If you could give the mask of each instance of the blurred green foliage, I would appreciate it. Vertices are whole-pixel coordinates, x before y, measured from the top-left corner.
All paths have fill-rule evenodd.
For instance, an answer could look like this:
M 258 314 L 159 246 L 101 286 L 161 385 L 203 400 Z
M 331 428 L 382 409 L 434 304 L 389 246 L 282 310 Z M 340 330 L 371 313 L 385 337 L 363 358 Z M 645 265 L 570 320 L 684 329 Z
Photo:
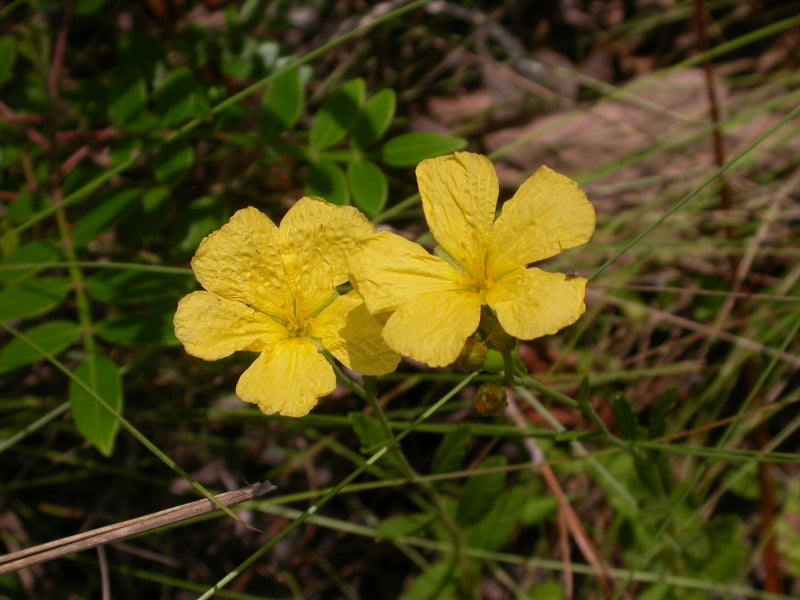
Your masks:
M 188 261 L 204 236 L 219 228 L 239 206 L 254 204 L 278 220 L 287 200 L 296 200 L 302 194 L 315 195 L 337 204 L 353 204 L 370 216 L 378 215 L 390 199 L 388 169 L 410 167 L 421 159 L 465 147 L 464 140 L 435 134 L 399 134 L 383 141 L 395 121 L 396 97 L 390 88 L 368 93 L 363 78 L 333 84 L 319 101 L 309 105 L 306 90 L 317 82 L 310 66 L 295 65 L 277 42 L 263 39 L 252 3 L 224 10 L 224 23 L 193 23 L 174 31 L 134 27 L 106 13 L 120 9 L 101 0 L 84 0 L 74 3 L 75 16 L 61 51 L 53 46 L 66 7 L 59 2 L 37 2 L 9 10 L 16 24 L 0 37 L 0 84 L 5 116 L 0 122 L 0 187 L 8 204 L 0 226 L 0 316 L 26 339 L 55 356 L 65 356 L 75 378 L 68 387 L 76 430 L 108 457 L 119 424 L 79 385 L 87 386 L 117 410 L 123 410 L 124 386 L 121 375 L 129 348 L 176 346 L 170 322 L 178 299 L 192 287 L 191 278 L 161 266 Z M 40 353 L 18 338 L 0 347 L 0 373 L 15 373 L 42 359 Z M 236 102 L 229 101 L 233 92 L 260 81 L 267 84 Z

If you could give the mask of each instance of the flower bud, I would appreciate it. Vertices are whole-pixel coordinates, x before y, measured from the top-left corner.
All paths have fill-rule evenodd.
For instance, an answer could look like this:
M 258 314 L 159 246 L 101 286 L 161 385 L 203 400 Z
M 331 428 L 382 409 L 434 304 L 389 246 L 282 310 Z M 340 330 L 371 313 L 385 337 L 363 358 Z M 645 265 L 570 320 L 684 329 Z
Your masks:
M 504 353 L 514 350 L 517 345 L 517 339 L 507 334 L 500 324 L 495 314 L 486 307 L 483 307 L 479 329 L 488 348 Z
M 466 341 L 463 349 L 453 366 L 457 370 L 463 372 L 471 372 L 482 369 L 487 355 L 487 350 L 486 345 L 482 342 L 477 340 L 473 337 L 469 337 Z
M 517 348 L 517 339 L 506 333 L 498 323 L 494 329 L 486 339 L 487 346 L 501 353 L 509 352 Z
M 495 383 L 484 383 L 479 387 L 473 400 L 473 405 L 476 411 L 483 416 L 496 416 L 502 414 L 507 405 L 505 387 Z

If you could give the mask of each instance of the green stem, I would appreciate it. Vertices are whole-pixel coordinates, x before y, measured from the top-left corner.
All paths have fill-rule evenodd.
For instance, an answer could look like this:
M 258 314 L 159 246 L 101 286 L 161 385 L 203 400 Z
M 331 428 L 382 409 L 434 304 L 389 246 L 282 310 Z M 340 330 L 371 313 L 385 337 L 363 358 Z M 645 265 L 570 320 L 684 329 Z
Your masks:
M 408 480 L 418 486 L 425 494 L 432 504 L 431 508 L 435 511 L 440 522 L 450 535 L 452 541 L 453 557 L 453 562 L 461 567 L 462 576 L 468 572 L 464 564 L 463 545 L 460 528 L 453 521 L 445 509 L 441 497 L 431 483 L 421 478 L 409 462 L 399 445 L 392 447 L 391 452 L 403 474 Z M 391 440 L 393 436 L 391 424 L 377 396 L 377 382 L 375 377 L 364 376 L 365 385 L 363 389 L 367 392 L 364 398 L 377 418 L 386 440 Z
M 350 474 L 298 517 L 272 538 L 263 546 L 230 572 L 202 595 L 198 600 L 207 600 L 250 566 L 262 557 L 280 541 L 314 515 L 317 511 L 381 458 L 394 447 L 420 424 L 429 418 L 462 389 L 474 379 L 475 373 L 466 377 L 447 394 L 426 410 L 402 431 L 396 436 L 391 438 L 387 444 L 372 455 Z
M 503 377 L 502 381 L 504 386 L 508 386 L 513 385 L 514 381 L 514 370 L 513 359 L 511 350 L 506 350 L 501 353 L 503 359 L 504 371 Z
M 77 265 L 78 261 L 69 229 L 69 225 L 63 206 L 56 210 L 55 215 L 63 252 L 69 264 L 68 271 L 75 296 L 77 317 L 80 325 L 84 350 L 89 355 L 97 355 L 97 346 L 93 334 L 93 326 L 90 303 L 85 292 L 85 284 L 82 271 Z
M 68 263 L 78 263 L 78 258 L 75 249 L 70 226 L 63 201 L 62 189 L 62 179 L 65 173 L 59 154 L 59 145 L 57 140 L 58 120 L 61 114 L 58 108 L 58 99 L 59 91 L 57 85 L 50 87 L 49 82 L 45 82 L 49 89 L 46 129 L 50 142 L 48 148 L 48 177 L 52 208 L 55 216 L 62 251 Z M 70 266 L 68 270 L 75 296 L 77 316 L 80 325 L 84 351 L 91 356 L 97 354 L 97 347 L 93 335 L 90 303 L 86 294 L 83 276 L 80 267 Z M 54 76 L 60 67 L 54 56 L 59 52 L 56 48 L 52 61 L 44 64 L 43 74 L 49 78 Z M 59 36 L 66 31 L 71 15 L 71 3 L 67 3 L 64 19 L 59 27 Z

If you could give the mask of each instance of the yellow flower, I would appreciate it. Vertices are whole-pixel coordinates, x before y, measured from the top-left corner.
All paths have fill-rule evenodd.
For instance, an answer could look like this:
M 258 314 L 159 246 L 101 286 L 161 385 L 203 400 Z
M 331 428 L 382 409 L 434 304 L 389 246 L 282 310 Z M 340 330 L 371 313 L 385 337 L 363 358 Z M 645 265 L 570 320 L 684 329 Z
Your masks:
M 432 366 L 445 366 L 456 360 L 467 338 L 478 329 L 483 304 L 491 308 L 505 332 L 519 339 L 531 339 L 550 334 L 576 321 L 585 310 L 584 300 L 586 280 L 526 267 L 531 263 L 552 257 L 564 249 L 586 243 L 596 227 L 594 209 L 574 181 L 545 167 L 538 169 L 503 206 L 500 215 L 494 219 L 499 188 L 496 172 L 487 157 L 466 152 L 425 160 L 419 164 L 416 171 L 425 217 L 439 246 L 433 256 L 418 245 L 388 231 L 364 239 L 350 260 L 351 281 L 372 314 L 389 314 L 382 336 L 393 350 Z
M 374 226 L 354 208 L 333 206 L 317 198 L 304 197 L 288 211 L 279 228 L 265 215 L 251 206 L 235 213 L 228 223 L 202 241 L 192 261 L 192 270 L 205 291 L 193 292 L 180 300 L 174 321 L 176 335 L 188 353 L 206 360 L 217 360 L 238 351 L 258 352 L 259 356 L 237 381 L 236 394 L 244 401 L 257 404 L 264 413 L 299 417 L 307 414 L 321 397 L 333 392 L 336 384 L 335 372 L 321 351 L 326 350 L 349 368 L 369 376 L 393 372 L 400 358 L 381 339 L 381 324 L 367 312 L 360 297 L 353 291 L 339 296 L 336 288 L 347 281 L 346 257 L 359 239 L 374 233 Z

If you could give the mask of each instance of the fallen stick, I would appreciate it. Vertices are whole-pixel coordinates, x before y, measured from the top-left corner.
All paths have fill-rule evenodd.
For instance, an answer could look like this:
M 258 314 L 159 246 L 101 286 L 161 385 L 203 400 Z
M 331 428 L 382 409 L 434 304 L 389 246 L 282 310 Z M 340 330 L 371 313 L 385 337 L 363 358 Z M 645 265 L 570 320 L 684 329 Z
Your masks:
M 219 507 L 206 498 L 146 515 L 92 530 L 8 554 L 0 557 L 0 574 L 11 572 L 60 557 L 147 532 L 165 526 L 218 510 Z M 261 497 L 277 488 L 269 482 L 265 481 L 240 489 L 215 495 L 216 500 L 226 506 L 232 506 Z

